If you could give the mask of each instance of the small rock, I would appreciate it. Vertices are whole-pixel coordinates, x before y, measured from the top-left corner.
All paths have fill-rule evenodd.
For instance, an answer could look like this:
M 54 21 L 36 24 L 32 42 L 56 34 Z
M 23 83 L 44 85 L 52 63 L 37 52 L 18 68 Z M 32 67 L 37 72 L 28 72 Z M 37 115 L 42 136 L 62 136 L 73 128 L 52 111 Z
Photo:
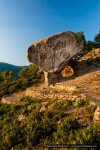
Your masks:
M 18 120 L 22 122 L 24 122 L 26 120 L 25 116 L 21 114 L 21 115 L 18 116 Z
M 77 91 L 77 87 L 75 86 L 71 86 L 69 89 L 69 91 Z
M 46 109 L 44 105 L 40 108 L 40 112 L 46 111 L 44 110 Z
M 95 122 L 93 123 L 100 122 L 100 107 L 99 105 L 95 111 L 94 116 L 93 120 Z

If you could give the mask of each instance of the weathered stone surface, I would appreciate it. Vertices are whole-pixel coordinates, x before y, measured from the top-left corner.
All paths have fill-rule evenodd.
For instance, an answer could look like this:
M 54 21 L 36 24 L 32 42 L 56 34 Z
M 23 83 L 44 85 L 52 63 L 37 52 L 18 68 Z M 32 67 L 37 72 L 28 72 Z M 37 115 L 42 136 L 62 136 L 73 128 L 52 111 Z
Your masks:
M 61 73 L 62 77 L 69 77 L 73 75 L 74 74 L 74 70 L 69 66 L 66 66 L 62 72 Z
M 46 72 L 49 74 L 44 74 L 49 77 L 45 77 L 46 80 L 50 80 L 46 82 L 50 84 L 53 82 L 53 83 L 58 81 L 59 79 L 59 74 L 66 66 L 72 57 L 74 56 L 83 49 L 83 44 L 78 38 L 75 33 L 68 31 L 67 32 L 63 32 L 46 38 L 39 40 L 35 42 L 29 47 L 27 51 L 27 55 L 28 61 L 37 65 L 41 68 Z M 53 80 L 52 78 L 53 76 Z

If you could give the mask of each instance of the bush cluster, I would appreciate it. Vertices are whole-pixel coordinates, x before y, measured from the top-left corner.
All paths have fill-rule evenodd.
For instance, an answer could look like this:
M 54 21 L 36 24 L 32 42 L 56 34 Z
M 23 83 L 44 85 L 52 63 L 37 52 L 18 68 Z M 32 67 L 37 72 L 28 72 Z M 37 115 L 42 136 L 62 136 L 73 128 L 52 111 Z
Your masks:
M 15 77 L 13 72 L 11 71 L 1 71 L 0 74 L 0 98 L 1 98 L 5 95 L 12 94 L 12 93 L 24 90 L 28 87 L 30 86 L 38 83 L 41 82 L 41 77 L 42 79 L 43 74 L 38 74 L 39 69 L 38 67 L 34 65 L 30 65 L 29 67 L 25 68 L 25 67 L 21 69 L 19 73 L 18 72 L 18 77 Z
M 29 150 L 31 150 L 35 148 L 39 149 L 44 147 L 48 144 L 96 144 L 100 145 L 100 138 L 99 140 L 100 133 L 97 131 L 100 131 L 100 130 L 93 125 L 88 126 L 85 128 L 81 126 L 80 125 L 77 121 L 76 119 L 69 118 L 65 111 L 65 109 L 66 111 L 68 106 L 73 105 L 69 102 L 67 103 L 59 102 L 55 103 L 51 110 L 47 109 L 45 110 L 47 111 L 39 111 L 42 106 L 41 101 L 43 100 L 29 97 L 25 97 L 20 100 L 26 103 L 23 104 L 25 105 L 16 105 L 14 104 L 10 105 L 4 104 L 0 104 L 0 149 L 5 150 L 5 149 L 10 150 L 8 149 L 14 148 L 14 150 L 19 150 L 27 148 Z M 19 121 L 19 116 L 23 116 L 24 119 L 20 120 Z

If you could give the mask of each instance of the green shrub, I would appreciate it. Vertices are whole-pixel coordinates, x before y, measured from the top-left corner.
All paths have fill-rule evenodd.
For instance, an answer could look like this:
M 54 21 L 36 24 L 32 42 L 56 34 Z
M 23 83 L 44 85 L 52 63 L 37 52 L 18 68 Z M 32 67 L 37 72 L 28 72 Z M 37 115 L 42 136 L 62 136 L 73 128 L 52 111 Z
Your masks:
M 0 99 L 5 95 L 14 93 L 15 92 L 22 91 L 34 84 L 41 83 L 39 82 L 43 81 L 43 74 L 38 74 L 39 67 L 38 69 L 38 67 L 34 65 L 30 65 L 29 67 L 25 68 L 25 67 L 21 69 L 18 75 L 18 77 L 14 76 L 13 72 L 9 71 L 1 71 L 0 74 Z
M 28 97 L 25 97 L 21 100 L 26 103 L 22 105 L 14 105 L 16 104 L 9 105 L 0 103 L 0 148 L 1 150 L 10 149 L 13 147 L 15 150 L 28 148 L 26 149 L 29 149 L 27 150 L 34 149 L 34 146 L 38 147 L 38 149 L 39 149 L 47 144 L 93 144 L 97 143 L 99 145 L 100 141 L 99 136 L 100 138 L 100 128 L 95 123 L 95 126 L 88 126 L 84 128 L 84 127 L 80 126 L 76 119 L 68 118 L 67 117 L 66 109 L 65 108 L 71 104 L 69 103 L 61 102 L 55 103 L 54 107 L 51 109 L 46 109 L 46 111 L 40 112 L 40 109 L 42 105 L 40 102 L 45 101 L 41 99 L 34 99 L 34 102 L 32 98 Z M 25 116 L 25 120 L 19 120 L 19 115 L 23 115 Z M 86 99 L 84 99 L 85 101 L 86 103 Z
M 86 111 L 92 114 L 93 114 L 95 110 L 97 107 L 97 105 L 95 104 L 91 104 L 87 106 L 86 107 Z
M 71 131 L 72 130 L 76 130 L 79 126 L 78 122 L 74 119 L 64 117 L 66 118 L 59 120 L 58 124 L 57 125 L 57 131 L 53 133 L 54 139 L 58 144 L 70 144 L 67 142 L 71 142 L 72 141 L 68 141 L 69 135 Z
M 82 98 L 84 99 L 77 99 L 75 100 L 77 101 L 73 102 L 73 106 L 76 107 L 78 106 L 81 107 L 85 105 L 88 105 L 89 101 L 90 100 L 86 97 Z
M 30 102 L 30 104 L 33 100 L 33 98 L 29 96 L 24 96 L 26 97 L 22 97 L 20 100 L 20 101 L 25 102 Z
M 84 100 L 80 99 L 76 101 L 75 101 L 73 105 L 74 107 L 81 106 L 85 105 L 85 104 Z

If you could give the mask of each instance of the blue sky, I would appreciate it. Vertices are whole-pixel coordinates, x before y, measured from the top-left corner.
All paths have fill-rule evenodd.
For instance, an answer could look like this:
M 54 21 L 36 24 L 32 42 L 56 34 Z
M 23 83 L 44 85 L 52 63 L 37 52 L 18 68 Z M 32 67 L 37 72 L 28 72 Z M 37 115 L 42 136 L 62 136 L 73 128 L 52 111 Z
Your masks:
M 93 40 L 94 36 L 99 32 L 100 26 L 100 0 L 0 0 L 0 62 L 5 62 L 10 63 L 16 65 L 27 65 L 28 63 L 27 59 L 26 58 L 26 52 L 27 48 L 30 44 L 36 40 L 47 36 L 56 33 L 64 31 L 72 31 L 74 32 L 83 31 L 87 40 Z

